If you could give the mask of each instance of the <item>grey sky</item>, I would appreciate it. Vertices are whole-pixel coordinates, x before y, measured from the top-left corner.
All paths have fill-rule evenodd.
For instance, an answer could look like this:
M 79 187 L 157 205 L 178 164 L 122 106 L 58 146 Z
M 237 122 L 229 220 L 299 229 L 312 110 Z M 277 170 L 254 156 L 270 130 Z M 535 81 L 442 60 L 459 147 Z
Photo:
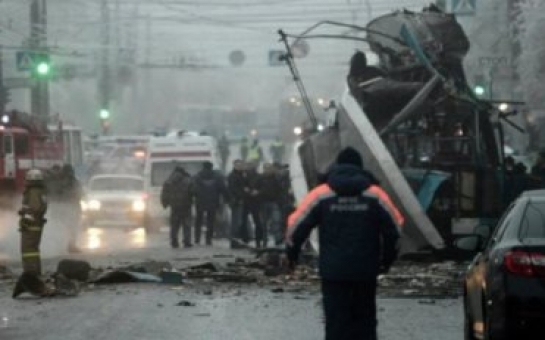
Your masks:
M 138 49 L 137 60 L 142 63 L 146 58 L 146 47 L 151 47 L 151 62 L 169 63 L 183 56 L 195 57 L 223 68 L 199 72 L 183 72 L 175 70 L 153 71 L 151 92 L 148 97 L 142 98 L 143 73 L 138 71 L 135 85 L 125 90 L 116 103 L 117 118 L 124 121 L 136 111 L 142 110 L 142 100 L 152 101 L 152 107 L 162 106 L 167 115 L 189 101 L 206 102 L 244 103 L 250 106 L 268 106 L 275 108 L 280 99 L 296 92 L 286 67 L 269 67 L 268 52 L 273 49 L 282 49 L 276 32 L 280 27 L 289 33 L 298 33 L 321 20 L 331 20 L 364 25 L 371 18 L 402 8 L 418 10 L 431 1 L 421 0 L 119 0 L 119 12 L 116 11 L 116 0 L 109 0 L 112 23 L 112 49 L 118 40 L 121 47 L 133 46 Z M 57 62 L 94 63 L 102 45 L 100 37 L 100 0 L 48 0 L 48 37 L 50 46 L 56 46 L 61 53 L 76 51 L 86 54 L 87 58 L 54 57 Z M 347 41 L 309 40 L 311 51 L 308 57 L 297 62 L 310 92 L 325 97 L 337 96 L 344 87 L 343 82 L 347 69 L 347 63 L 355 48 L 366 48 Z M 52 84 L 52 108 L 87 126 L 95 123 L 96 98 L 96 79 Z M 28 35 L 28 0 L 2 0 L 0 4 L 0 42 L 5 46 L 19 46 Z M 229 67 L 228 54 L 234 50 L 243 50 L 247 58 L 245 64 L 238 68 Z M 14 66 L 14 50 L 4 50 L 6 75 L 18 76 Z M 13 92 L 14 106 L 24 107 L 28 97 L 25 90 Z M 146 17 L 151 17 L 151 37 L 147 40 Z M 320 32 L 334 32 L 326 28 Z M 144 117 L 150 113 L 139 112 Z

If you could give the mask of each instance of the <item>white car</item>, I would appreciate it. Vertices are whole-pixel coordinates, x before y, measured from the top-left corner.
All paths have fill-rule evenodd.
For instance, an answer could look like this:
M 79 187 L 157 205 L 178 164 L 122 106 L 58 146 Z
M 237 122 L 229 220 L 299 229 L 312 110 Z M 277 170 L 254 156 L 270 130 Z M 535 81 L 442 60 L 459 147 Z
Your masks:
M 144 180 L 141 176 L 131 175 L 109 175 L 98 175 L 91 178 L 88 183 L 84 197 L 81 203 L 83 225 L 87 227 L 100 225 L 101 226 L 125 226 L 144 227 L 148 231 L 148 196 L 144 188 Z

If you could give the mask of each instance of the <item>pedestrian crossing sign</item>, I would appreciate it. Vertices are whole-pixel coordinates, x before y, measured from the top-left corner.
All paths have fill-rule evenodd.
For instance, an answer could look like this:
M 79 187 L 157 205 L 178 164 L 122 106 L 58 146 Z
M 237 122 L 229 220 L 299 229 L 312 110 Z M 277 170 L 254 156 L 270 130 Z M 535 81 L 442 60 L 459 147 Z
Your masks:
M 475 15 L 476 11 L 476 4 L 477 0 L 451 0 L 452 8 L 452 14 L 459 15 Z
M 17 70 L 22 71 L 27 71 L 31 70 L 34 63 L 34 53 L 32 52 L 24 51 L 20 51 L 16 53 Z

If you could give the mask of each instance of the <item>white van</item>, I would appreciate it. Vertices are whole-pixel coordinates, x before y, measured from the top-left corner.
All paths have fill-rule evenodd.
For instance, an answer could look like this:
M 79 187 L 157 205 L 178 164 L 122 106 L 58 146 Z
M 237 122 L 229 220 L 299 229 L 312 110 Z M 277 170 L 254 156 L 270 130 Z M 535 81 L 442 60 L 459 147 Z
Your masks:
M 192 176 L 198 173 L 202 168 L 203 163 L 207 161 L 213 163 L 215 170 L 220 168 L 220 161 L 218 147 L 216 139 L 210 136 L 201 136 L 197 134 L 186 133 L 183 133 L 172 136 L 160 137 L 154 137 L 150 138 L 144 171 L 145 185 L 147 191 L 149 195 L 148 208 L 151 225 L 157 228 L 168 224 L 168 210 L 163 209 L 160 202 L 160 196 L 163 185 L 178 164 L 181 166 Z

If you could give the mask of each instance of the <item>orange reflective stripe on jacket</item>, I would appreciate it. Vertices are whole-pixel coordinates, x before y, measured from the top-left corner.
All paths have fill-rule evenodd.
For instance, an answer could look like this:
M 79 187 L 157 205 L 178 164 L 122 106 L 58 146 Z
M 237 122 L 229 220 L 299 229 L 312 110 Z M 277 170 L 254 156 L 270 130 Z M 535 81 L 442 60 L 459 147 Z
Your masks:
M 331 188 L 326 184 L 322 184 L 311 191 L 303 200 L 296 210 L 296 211 L 291 214 L 288 219 L 288 228 L 287 232 L 286 239 L 291 244 L 291 236 L 296 228 L 298 223 L 307 216 L 315 205 L 325 196 L 329 196 L 334 194 Z
M 377 197 L 380 201 L 385 207 L 392 216 L 395 223 L 400 227 L 402 227 L 405 221 L 405 218 L 392 201 L 387 193 L 383 189 L 376 185 L 372 185 L 366 192 L 369 193 Z

